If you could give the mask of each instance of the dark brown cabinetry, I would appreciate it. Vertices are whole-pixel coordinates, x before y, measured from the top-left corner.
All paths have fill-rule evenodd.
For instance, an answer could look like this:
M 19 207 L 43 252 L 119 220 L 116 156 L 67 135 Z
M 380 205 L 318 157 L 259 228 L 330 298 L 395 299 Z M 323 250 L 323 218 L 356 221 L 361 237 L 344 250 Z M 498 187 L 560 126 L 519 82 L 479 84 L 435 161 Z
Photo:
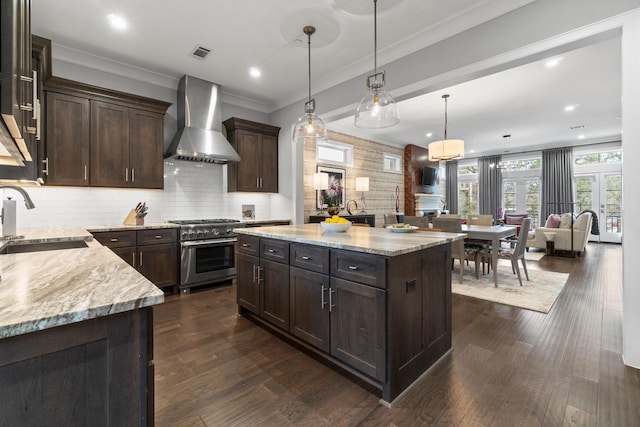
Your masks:
M 252 313 L 268 321 L 265 325 L 277 324 L 283 330 L 283 322 L 277 323 L 265 316 L 261 308 L 263 295 L 256 284 L 260 282 L 260 272 L 255 268 L 269 258 L 269 263 L 281 265 L 289 264 L 289 293 L 280 292 L 274 300 L 279 304 L 266 304 L 278 307 L 287 297 L 289 302 L 289 327 L 287 337 L 380 389 L 384 400 L 391 402 L 451 348 L 451 283 L 450 262 L 451 246 L 446 244 L 392 257 L 332 248 L 323 246 L 249 235 L 239 234 L 237 290 L 240 313 Z M 289 244 L 289 255 L 285 256 L 282 249 Z M 287 283 L 286 278 L 278 276 L 281 284 Z M 277 256 L 280 262 L 271 262 Z
M 135 268 L 158 287 L 174 287 L 178 285 L 178 259 L 177 228 L 158 228 L 157 229 L 131 230 L 100 232 L 91 233 L 97 241 L 108 247 L 125 261 Z
M 152 307 L 147 307 L 122 313 L 82 321 L 0 340 L 0 424 L 8 426 L 154 426 L 154 399 L 153 328 Z
M 372 227 L 375 227 L 375 215 L 339 215 L 342 217 L 354 223 L 368 224 Z M 324 221 L 329 217 L 321 215 L 313 215 L 309 217 L 309 223 L 319 223 Z
M 269 239 L 255 239 L 242 235 L 238 240 L 237 269 L 237 301 L 239 306 L 244 308 L 259 316 L 270 323 L 288 332 L 290 323 L 289 300 L 289 243 L 280 241 L 273 241 Z M 256 246 L 259 251 L 259 256 L 248 255 L 255 252 Z
M 111 187 L 162 188 L 163 184 L 164 112 L 171 104 L 52 77 L 46 82 L 47 112 L 48 121 L 47 128 L 45 169 L 44 178 L 47 185 L 71 185 Z
M 247 192 L 278 192 L 278 136 L 280 128 L 237 118 L 231 118 L 223 122 L 226 130 L 228 139 L 241 158 L 240 162 L 233 162 L 228 164 L 228 191 Z

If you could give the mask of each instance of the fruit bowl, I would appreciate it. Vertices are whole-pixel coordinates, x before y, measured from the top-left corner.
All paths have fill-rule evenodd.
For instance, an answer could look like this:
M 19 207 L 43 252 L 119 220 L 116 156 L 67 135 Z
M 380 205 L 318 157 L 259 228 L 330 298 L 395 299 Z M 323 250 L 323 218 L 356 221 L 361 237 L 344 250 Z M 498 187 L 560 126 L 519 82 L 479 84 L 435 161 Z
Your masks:
M 345 232 L 350 228 L 352 223 L 351 222 L 339 223 L 327 223 L 323 221 L 324 222 L 320 222 L 321 227 L 323 231 L 323 233 L 326 232 Z

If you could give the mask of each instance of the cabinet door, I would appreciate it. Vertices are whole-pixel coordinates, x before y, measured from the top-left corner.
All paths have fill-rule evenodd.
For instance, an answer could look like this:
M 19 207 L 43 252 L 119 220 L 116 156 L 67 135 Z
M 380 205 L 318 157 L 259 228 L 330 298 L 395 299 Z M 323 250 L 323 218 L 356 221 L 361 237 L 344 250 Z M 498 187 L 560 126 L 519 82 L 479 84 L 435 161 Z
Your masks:
M 278 140 L 276 136 L 268 135 L 261 135 L 260 140 L 260 157 L 261 161 L 260 180 L 260 187 L 258 191 L 278 193 Z
M 260 135 L 256 133 L 242 130 L 237 131 L 237 148 L 241 161 L 237 166 L 237 191 L 258 191 L 260 167 L 261 165 L 261 157 L 259 151 L 259 141 Z
M 290 331 L 293 335 L 314 346 L 328 353 L 330 349 L 330 316 L 328 304 L 329 276 L 297 268 L 291 266 L 290 273 L 290 303 L 291 325 Z
M 261 287 L 260 316 L 265 320 L 289 332 L 290 319 L 289 312 L 290 308 L 289 293 L 289 267 L 288 265 L 261 259 L 260 262 L 261 269 L 260 276 Z
M 173 243 L 162 244 L 138 246 L 138 271 L 157 286 L 159 287 L 174 286 L 178 284 L 178 255 L 177 244 Z
M 259 316 L 260 309 L 259 308 L 260 294 L 256 274 L 256 270 L 259 265 L 259 258 L 241 253 L 236 253 L 236 265 L 237 275 L 236 279 L 237 287 L 237 304 Z
M 136 247 L 113 247 L 115 248 L 110 248 L 113 252 L 134 268 L 136 268 L 137 264 L 137 254 Z
M 52 185 L 62 185 L 85 186 L 89 185 L 88 169 L 89 165 L 90 121 L 90 105 L 88 99 L 52 92 L 48 92 L 46 96 L 46 157 L 48 161 L 48 172 L 45 176 L 46 183 Z
M 385 381 L 385 290 L 379 289 L 340 279 L 331 278 L 331 354 L 335 357 L 364 373 L 376 379 Z
M 130 130 L 129 134 L 130 148 L 129 158 L 130 172 L 130 185 L 137 188 L 163 188 L 164 180 L 163 176 L 164 172 L 163 154 L 164 150 L 164 142 L 163 133 L 164 127 L 163 120 L 164 116 L 161 114 L 135 109 L 129 109 L 129 120 Z
M 91 101 L 91 149 L 90 178 L 92 186 L 105 186 L 118 187 L 129 186 L 130 179 L 129 156 L 129 112 L 127 107 L 96 101 Z

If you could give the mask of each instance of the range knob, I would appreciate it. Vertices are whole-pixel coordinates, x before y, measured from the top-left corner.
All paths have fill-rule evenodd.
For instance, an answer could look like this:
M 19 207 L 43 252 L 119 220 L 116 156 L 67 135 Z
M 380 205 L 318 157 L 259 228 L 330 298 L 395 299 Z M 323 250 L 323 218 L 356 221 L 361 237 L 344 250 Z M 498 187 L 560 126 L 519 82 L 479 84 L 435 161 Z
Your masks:
M 207 236 L 210 232 L 210 230 L 204 230 L 204 235 Z
M 214 235 L 217 236 L 220 234 L 220 230 L 218 229 L 214 229 L 212 230 Z
M 184 239 L 188 236 L 188 233 L 186 232 L 182 232 L 181 236 L 183 240 Z

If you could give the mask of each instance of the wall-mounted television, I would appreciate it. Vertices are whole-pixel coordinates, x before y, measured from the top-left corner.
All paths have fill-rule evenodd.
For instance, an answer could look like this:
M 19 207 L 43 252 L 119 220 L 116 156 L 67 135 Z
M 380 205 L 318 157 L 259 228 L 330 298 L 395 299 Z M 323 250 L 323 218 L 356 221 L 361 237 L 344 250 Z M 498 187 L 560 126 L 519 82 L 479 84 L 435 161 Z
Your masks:
M 422 186 L 434 186 L 438 184 L 439 169 L 434 167 L 424 166 L 422 172 Z

